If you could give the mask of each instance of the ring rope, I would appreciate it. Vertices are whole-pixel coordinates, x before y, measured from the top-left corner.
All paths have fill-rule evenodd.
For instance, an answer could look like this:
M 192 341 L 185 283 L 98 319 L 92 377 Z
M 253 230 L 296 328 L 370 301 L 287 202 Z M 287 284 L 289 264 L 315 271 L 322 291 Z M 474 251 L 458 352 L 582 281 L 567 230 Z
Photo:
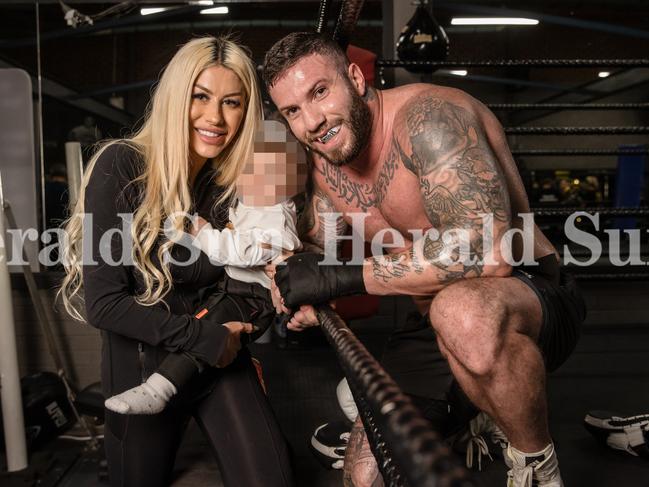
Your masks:
M 343 0 L 340 8 L 340 12 L 334 29 L 333 38 L 341 46 L 343 50 L 346 50 L 351 38 L 353 32 L 355 28 L 363 6 L 364 0 Z
M 608 280 L 645 280 L 649 279 L 649 272 L 644 273 L 570 273 L 575 279 L 583 281 Z
M 535 217 L 567 217 L 577 212 L 585 212 L 591 214 L 598 213 L 602 216 L 649 216 L 649 207 L 618 207 L 617 208 L 601 207 L 581 208 L 577 207 L 555 208 L 531 208 L 530 211 L 534 213 Z
M 512 155 L 517 156 L 607 156 L 630 155 L 649 155 L 649 149 L 645 148 L 631 148 L 609 149 L 578 149 L 570 148 L 568 149 L 515 149 L 511 150 Z
M 337 314 L 327 305 L 316 307 L 316 313 L 322 329 L 336 353 L 358 405 L 364 410 L 361 415 L 380 469 L 390 485 L 401 485 L 399 478 L 405 476 L 410 487 L 449 485 L 467 487 L 475 485 L 468 472 L 447 446 L 443 444 L 439 436 L 378 363 L 369 353 Z
M 515 126 L 504 128 L 505 133 L 509 135 L 600 135 L 645 134 L 649 133 L 649 126 L 602 126 L 598 127 L 550 126 L 546 127 L 540 126 Z
M 380 68 L 385 67 L 413 67 L 448 68 L 471 67 L 519 67 L 572 68 L 609 67 L 649 67 L 649 59 L 528 59 L 510 60 L 506 59 L 500 60 L 464 61 L 457 60 L 453 61 L 405 61 L 390 59 L 381 59 L 376 61 L 376 66 Z
M 317 33 L 323 33 L 329 18 L 330 3 L 329 0 L 320 0 L 318 15 L 316 25 L 316 29 L 315 29 Z
M 494 103 L 485 105 L 492 110 L 628 110 L 644 110 L 649 109 L 649 103 L 586 103 L 582 104 L 578 103 Z

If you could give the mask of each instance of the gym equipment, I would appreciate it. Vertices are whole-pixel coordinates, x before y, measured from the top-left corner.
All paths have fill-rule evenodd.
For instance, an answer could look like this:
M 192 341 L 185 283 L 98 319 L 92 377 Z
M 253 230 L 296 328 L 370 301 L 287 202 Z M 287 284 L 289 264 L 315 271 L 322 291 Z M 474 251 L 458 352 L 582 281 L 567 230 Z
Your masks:
M 38 248 L 34 241 L 22 247 L 22 255 L 8 255 L 8 247 L 4 244 L 5 228 L 18 230 L 17 219 L 21 222 L 21 228 L 37 228 L 36 193 L 27 189 L 36 187 L 34 155 L 31 82 L 28 74 L 22 70 L 9 69 L 1 71 L 0 98 L 3 111 L 11 116 L 2 117 L 0 136 L 0 151 L 3 176 L 13 183 L 3 191 L 0 183 L 0 275 L 0 370 L 2 377 L 2 405 L 8 472 L 24 471 L 27 466 L 27 446 L 25 437 L 23 397 L 27 408 L 28 426 L 40 426 L 42 439 L 63 429 L 75 418 L 88 434 L 88 445 L 90 450 L 96 450 L 100 447 L 93 426 L 81 415 L 80 410 L 99 416 L 104 412 L 95 406 L 104 399 L 90 387 L 77 397 L 70 384 L 54 337 L 54 333 L 33 275 L 33 270 L 38 270 L 37 256 Z M 59 398 L 42 405 L 32 385 L 41 383 L 31 376 L 24 379 L 27 390 L 21 395 L 18 368 L 10 283 L 7 262 L 21 261 L 11 268 L 23 272 L 34 308 L 57 372 L 56 388 L 50 380 L 41 392 L 47 392 L 42 400 L 54 397 Z M 10 198 L 16 206 L 16 216 L 9 203 Z M 48 424 L 43 414 L 48 415 L 53 424 Z M 48 412 L 48 405 L 55 403 Z
M 82 159 L 81 146 L 79 142 L 65 142 L 65 148 L 66 162 L 70 208 L 73 208 L 78 198 L 79 189 L 81 185 L 82 169 Z
M 397 54 L 400 60 L 405 61 L 442 61 L 448 56 L 450 43 L 448 36 L 441 26 L 426 8 L 427 1 L 419 1 L 414 14 L 402 30 L 397 42 Z M 416 66 L 406 68 L 409 72 L 419 73 L 431 72 L 429 69 Z
M 22 400 L 24 412 L 24 418 L 26 437 L 29 450 L 32 451 L 69 430 L 76 421 L 69 403 L 65 386 L 61 380 L 56 374 L 49 372 L 39 372 L 22 378 L 20 382 L 22 393 Z
M 5 440 L 8 472 L 13 472 L 25 469 L 27 465 L 27 453 L 24 429 L 23 411 L 20 388 L 12 298 L 7 259 L 6 247 L 4 243 L 5 234 L 4 215 L 4 201 L 2 181 L 0 173 L 0 237 L 2 241 L 0 247 L 0 376 L 2 380 L 0 391 L 0 396 L 3 414 L 4 436 Z
M 57 373 L 63 383 L 71 410 L 79 423 L 89 435 L 89 449 L 94 450 L 99 448 L 98 439 L 93 427 L 79 412 L 77 402 L 84 405 L 81 407 L 88 411 L 96 410 L 95 404 L 99 401 L 104 402 L 102 397 L 96 393 L 92 393 L 87 387 L 80 401 L 70 384 L 61 356 L 54 337 L 54 333 L 43 303 L 29 263 L 29 259 L 23 250 L 23 261 L 27 263 L 21 266 L 38 321 L 44 334 L 49 352 L 54 362 Z M 6 216 L 9 228 L 17 228 L 15 219 L 9 203 L 5 201 L 4 206 L 4 216 Z

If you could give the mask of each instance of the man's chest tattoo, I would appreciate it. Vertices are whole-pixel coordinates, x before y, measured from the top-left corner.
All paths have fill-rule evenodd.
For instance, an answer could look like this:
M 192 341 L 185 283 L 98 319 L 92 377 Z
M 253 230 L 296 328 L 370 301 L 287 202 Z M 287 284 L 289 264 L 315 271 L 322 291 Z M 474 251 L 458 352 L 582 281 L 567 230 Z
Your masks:
M 351 206 L 358 206 L 363 212 L 367 211 L 370 207 L 375 206 L 375 200 L 373 191 L 373 187 L 366 183 L 360 183 L 352 180 L 337 167 L 325 161 L 322 170 L 316 168 L 321 174 L 330 190 L 334 192 L 335 196 Z
M 390 183 L 394 178 L 398 163 L 398 154 L 393 143 L 390 151 L 386 159 L 381 168 L 374 185 L 374 190 L 376 205 L 380 206 L 384 200 L 388 190 Z
M 351 206 L 355 206 L 365 212 L 372 207 L 379 207 L 385 199 L 391 182 L 395 176 L 399 161 L 399 155 L 393 142 L 392 147 L 381 167 L 374 184 L 362 183 L 352 180 L 338 167 L 323 160 L 323 169 L 315 168 L 323 177 L 328 187 L 335 193 L 336 197 L 342 200 L 347 204 Z

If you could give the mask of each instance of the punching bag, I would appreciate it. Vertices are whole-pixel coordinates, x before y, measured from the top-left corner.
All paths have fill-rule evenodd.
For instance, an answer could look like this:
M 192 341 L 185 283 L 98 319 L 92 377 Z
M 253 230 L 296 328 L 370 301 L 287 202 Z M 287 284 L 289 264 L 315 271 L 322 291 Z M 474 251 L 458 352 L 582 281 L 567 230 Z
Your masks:
M 440 61 L 445 60 L 449 52 L 449 40 L 447 35 L 443 29 L 426 8 L 426 1 L 424 0 L 418 4 L 414 14 L 401 31 L 397 44 L 397 54 L 400 60 L 405 61 Z M 431 72 L 431 68 L 407 68 L 409 71 L 419 73 Z

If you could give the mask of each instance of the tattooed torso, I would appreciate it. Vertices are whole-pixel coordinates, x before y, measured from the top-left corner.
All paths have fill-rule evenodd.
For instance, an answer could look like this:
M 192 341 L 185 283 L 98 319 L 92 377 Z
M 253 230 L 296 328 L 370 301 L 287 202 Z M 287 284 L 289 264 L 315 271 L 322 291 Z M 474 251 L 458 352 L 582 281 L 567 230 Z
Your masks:
M 370 144 L 382 144 L 380 158 L 368 164 L 362 173 L 348 166 L 337 167 L 319 158 L 315 161 L 314 180 L 332 203 L 336 211 L 343 212 L 346 222 L 352 223 L 348 213 L 361 212 L 368 214 L 365 220 L 365 237 L 368 242 L 382 229 L 394 228 L 404 236 L 406 248 L 411 245 L 410 230 L 415 229 L 425 230 L 439 226 L 471 228 L 482 211 L 492 212 L 496 220 L 510 220 L 512 213 L 527 211 L 527 201 L 520 177 L 504 141 L 494 140 L 499 136 L 489 133 L 489 123 L 479 119 L 471 108 L 472 99 L 465 97 L 455 102 L 456 91 L 430 85 L 416 84 L 381 92 L 384 133 L 378 136 L 374 134 Z M 536 255 L 544 255 L 552 251 L 552 247 L 541 240 Z
M 419 192 L 417 179 L 406 171 L 395 147 L 394 142 L 379 166 L 367 174 L 362 175 L 345 167 L 340 168 L 321 160 L 313 173 L 318 185 L 333 204 L 335 211 L 342 212 L 347 223 L 351 223 L 350 213 L 362 212 L 367 214 L 365 221 L 366 240 L 370 240 L 380 230 L 386 228 L 394 228 L 406 237 L 405 248 L 411 244 L 407 228 L 418 228 L 431 227 L 426 218 L 422 201 L 417 196 Z M 388 237 L 385 242 L 391 242 Z

